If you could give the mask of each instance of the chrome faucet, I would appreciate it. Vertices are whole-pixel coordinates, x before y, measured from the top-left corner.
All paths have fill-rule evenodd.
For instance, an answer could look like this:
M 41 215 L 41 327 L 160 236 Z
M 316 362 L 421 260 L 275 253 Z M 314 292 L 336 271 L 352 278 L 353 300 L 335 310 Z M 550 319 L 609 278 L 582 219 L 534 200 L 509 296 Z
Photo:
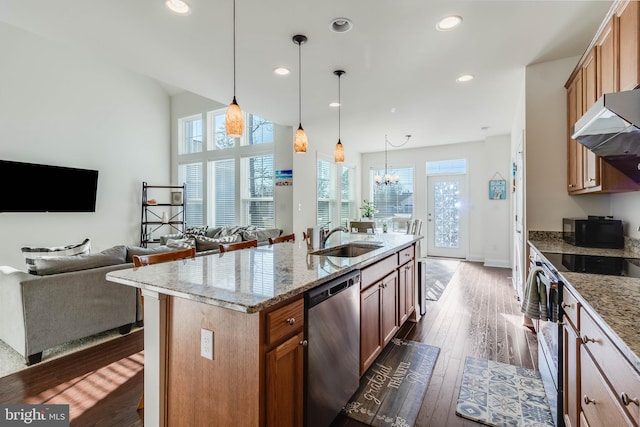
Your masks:
M 342 226 L 338 226 L 331 230 L 326 230 L 322 227 L 321 226 L 320 235 L 320 248 L 325 248 L 326 242 L 331 235 L 336 232 L 341 231 L 346 233 L 349 231 L 346 227 Z

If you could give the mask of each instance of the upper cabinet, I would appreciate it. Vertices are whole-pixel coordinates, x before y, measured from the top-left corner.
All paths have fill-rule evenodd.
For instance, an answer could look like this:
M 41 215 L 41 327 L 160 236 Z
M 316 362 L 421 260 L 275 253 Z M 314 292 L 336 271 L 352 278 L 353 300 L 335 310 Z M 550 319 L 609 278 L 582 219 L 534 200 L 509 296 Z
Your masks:
M 634 89 L 640 85 L 640 9 L 638 1 L 625 1 L 617 8 L 615 16 L 618 29 L 619 89 L 621 91 Z
M 602 193 L 610 193 L 640 190 L 640 186 L 631 179 L 571 138 L 571 128 L 576 122 L 603 94 L 636 88 L 640 81 L 640 44 L 639 39 L 640 11 L 638 1 L 616 1 L 611 10 L 587 51 L 571 75 L 565 86 L 567 90 L 567 119 L 568 125 L 567 148 L 567 190 L 569 194 Z

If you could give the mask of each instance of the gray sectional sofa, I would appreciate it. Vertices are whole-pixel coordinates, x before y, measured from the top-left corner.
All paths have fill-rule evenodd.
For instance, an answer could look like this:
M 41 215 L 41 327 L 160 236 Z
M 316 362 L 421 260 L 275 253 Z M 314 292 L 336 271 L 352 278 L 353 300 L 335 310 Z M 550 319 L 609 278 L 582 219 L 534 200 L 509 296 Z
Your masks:
M 278 229 L 259 229 L 255 227 L 221 227 L 208 229 L 203 227 L 193 234 L 163 236 L 163 245 L 149 248 L 120 245 L 95 254 L 84 253 L 68 256 L 53 256 L 33 261 L 29 266 L 30 273 L 7 266 L 0 266 L 0 339 L 23 356 L 29 365 L 40 362 L 43 351 L 61 344 L 117 328 L 124 335 L 131 330 L 133 324 L 142 320 L 140 299 L 136 288 L 118 284 L 106 280 L 106 275 L 109 271 L 133 267 L 132 258 L 135 254 L 147 254 L 175 250 L 186 245 L 197 245 L 197 257 L 219 252 L 218 243 L 257 239 L 260 244 L 268 244 L 268 237 L 278 237 L 282 232 Z

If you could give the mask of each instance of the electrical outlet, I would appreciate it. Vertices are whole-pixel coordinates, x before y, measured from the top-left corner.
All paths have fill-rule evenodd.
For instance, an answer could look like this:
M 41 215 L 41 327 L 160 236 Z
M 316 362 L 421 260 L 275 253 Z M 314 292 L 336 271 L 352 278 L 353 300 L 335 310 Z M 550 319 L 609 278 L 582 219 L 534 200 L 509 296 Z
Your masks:
M 201 356 L 206 359 L 213 360 L 213 331 L 202 328 L 201 331 Z

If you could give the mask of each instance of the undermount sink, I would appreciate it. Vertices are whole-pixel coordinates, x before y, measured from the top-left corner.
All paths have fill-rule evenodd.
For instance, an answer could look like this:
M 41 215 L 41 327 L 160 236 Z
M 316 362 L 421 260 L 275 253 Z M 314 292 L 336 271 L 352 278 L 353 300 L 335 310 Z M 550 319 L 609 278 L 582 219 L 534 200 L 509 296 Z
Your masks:
M 382 242 L 353 242 L 350 243 L 310 252 L 310 254 L 323 256 L 344 257 L 357 257 L 382 247 Z

